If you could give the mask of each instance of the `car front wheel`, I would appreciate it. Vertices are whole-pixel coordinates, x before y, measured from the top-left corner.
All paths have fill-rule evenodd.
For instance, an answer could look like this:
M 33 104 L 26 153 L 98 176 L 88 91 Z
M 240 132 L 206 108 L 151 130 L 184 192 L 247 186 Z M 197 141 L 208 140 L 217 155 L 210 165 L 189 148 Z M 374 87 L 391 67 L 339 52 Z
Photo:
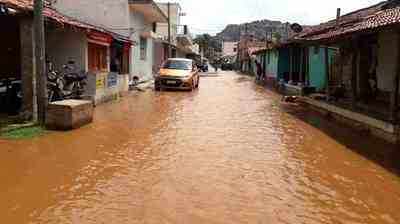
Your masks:
M 199 88 L 200 78 L 199 76 L 197 79 L 196 86 L 196 88 Z

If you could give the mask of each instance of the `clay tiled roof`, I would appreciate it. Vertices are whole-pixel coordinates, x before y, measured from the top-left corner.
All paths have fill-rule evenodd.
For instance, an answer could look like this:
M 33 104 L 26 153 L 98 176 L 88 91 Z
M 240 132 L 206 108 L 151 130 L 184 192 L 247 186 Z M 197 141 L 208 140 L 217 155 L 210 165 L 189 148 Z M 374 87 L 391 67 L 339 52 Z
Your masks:
M 16 9 L 25 10 L 32 10 L 33 8 L 33 0 L 0 0 L 1 5 L 2 4 L 5 4 L 6 6 L 11 7 Z M 50 6 L 49 0 L 44 0 L 44 3 L 46 7 Z
M 300 33 L 293 38 L 293 40 L 304 40 L 308 41 L 327 40 L 337 38 L 345 35 L 368 30 L 372 30 L 376 28 L 387 26 L 400 23 L 400 7 L 396 7 L 387 9 L 383 8 L 389 3 L 389 1 L 385 1 L 370 7 L 359 10 L 340 17 L 340 21 L 338 25 L 336 24 L 336 20 L 330 21 L 311 28 Z
M 363 22 L 359 24 L 357 28 L 360 30 L 367 29 L 371 29 L 384 26 L 400 23 L 400 7 L 396 7 L 396 8 L 389 9 L 382 11 L 381 11 L 370 17 L 364 20 Z
M 105 28 L 89 24 L 90 23 L 83 22 L 68 16 L 64 15 L 51 7 L 49 1 L 45 1 L 45 6 L 43 12 L 44 16 L 60 24 L 64 25 L 68 25 L 87 30 L 88 31 L 92 30 L 108 34 L 120 40 L 123 40 L 127 42 L 130 42 L 129 38 L 110 31 Z M 0 4 L 4 4 L 8 7 L 24 11 L 33 11 L 33 0 L 0 0 Z

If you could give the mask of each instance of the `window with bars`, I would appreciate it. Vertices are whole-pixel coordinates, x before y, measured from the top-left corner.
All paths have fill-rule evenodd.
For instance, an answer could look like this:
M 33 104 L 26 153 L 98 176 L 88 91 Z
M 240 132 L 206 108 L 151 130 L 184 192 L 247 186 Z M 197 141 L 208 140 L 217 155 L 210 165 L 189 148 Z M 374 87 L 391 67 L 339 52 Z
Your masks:
M 142 37 L 140 39 L 140 59 L 142 60 L 146 60 L 147 56 L 147 39 Z

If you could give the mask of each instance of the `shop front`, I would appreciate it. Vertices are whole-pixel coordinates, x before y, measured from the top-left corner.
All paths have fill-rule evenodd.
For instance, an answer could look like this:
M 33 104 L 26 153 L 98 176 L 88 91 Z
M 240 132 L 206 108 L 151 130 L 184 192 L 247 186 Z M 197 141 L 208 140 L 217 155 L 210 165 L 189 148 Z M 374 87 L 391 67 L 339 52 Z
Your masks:
M 96 104 L 97 104 L 118 98 L 120 94 L 129 90 L 129 57 L 131 45 L 128 41 L 124 41 L 107 34 L 96 32 L 90 32 L 87 36 L 88 80 L 88 83 L 85 95 L 91 99 Z

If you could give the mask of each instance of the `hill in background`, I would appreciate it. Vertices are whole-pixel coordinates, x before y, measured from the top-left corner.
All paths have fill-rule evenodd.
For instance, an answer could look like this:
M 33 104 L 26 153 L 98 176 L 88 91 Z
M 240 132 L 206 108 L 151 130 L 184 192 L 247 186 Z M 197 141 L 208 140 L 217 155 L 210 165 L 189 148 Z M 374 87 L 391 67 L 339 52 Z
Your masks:
M 290 23 L 283 23 L 279 21 L 262 20 L 252 22 L 243 24 L 233 24 L 227 25 L 225 29 L 221 32 L 216 35 L 216 39 L 227 41 L 239 41 L 240 39 L 241 33 L 244 34 L 247 32 L 247 34 L 250 34 L 260 40 L 265 40 L 267 35 L 269 39 L 272 34 L 278 34 L 283 40 L 287 38 L 290 31 Z

